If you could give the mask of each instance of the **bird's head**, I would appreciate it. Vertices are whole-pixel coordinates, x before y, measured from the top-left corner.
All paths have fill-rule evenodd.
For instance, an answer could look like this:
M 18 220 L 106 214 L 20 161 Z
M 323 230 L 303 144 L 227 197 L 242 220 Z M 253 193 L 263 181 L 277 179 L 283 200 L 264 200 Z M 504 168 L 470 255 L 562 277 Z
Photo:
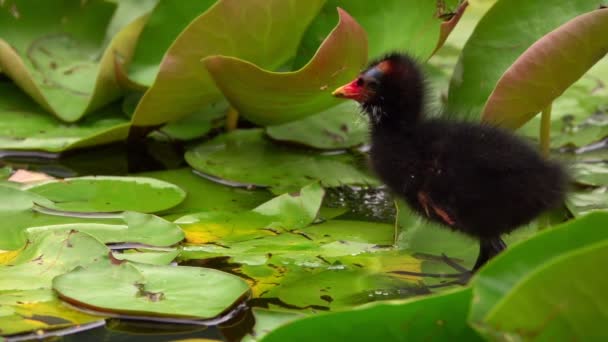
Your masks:
M 373 122 L 409 119 L 417 119 L 422 113 L 424 98 L 424 76 L 417 62 L 410 56 L 400 53 L 393 53 L 373 62 L 351 82 L 336 89 L 332 94 L 337 97 L 355 100 L 360 103 L 362 107 L 369 115 Z

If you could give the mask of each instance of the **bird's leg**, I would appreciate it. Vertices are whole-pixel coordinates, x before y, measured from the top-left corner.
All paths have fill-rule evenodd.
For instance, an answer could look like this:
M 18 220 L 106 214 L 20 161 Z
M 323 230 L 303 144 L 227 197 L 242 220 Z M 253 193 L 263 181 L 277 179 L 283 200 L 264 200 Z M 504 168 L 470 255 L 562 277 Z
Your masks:
M 498 254 L 506 248 L 506 243 L 499 237 L 495 237 L 497 238 L 480 239 L 479 246 L 479 254 L 476 262 L 471 272 L 475 272 L 481 267 L 489 260 Z

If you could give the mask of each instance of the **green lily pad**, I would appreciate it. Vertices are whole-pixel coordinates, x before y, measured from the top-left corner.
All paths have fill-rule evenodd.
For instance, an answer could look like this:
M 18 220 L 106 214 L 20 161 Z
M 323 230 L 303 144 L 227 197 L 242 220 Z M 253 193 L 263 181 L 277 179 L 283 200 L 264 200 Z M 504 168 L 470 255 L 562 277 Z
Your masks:
M 608 305 L 608 300 L 604 294 L 608 281 L 608 277 L 598 276 L 597 267 L 608 260 L 608 239 L 599 242 L 563 255 L 548 262 L 524 279 L 493 308 L 484 319 L 485 329 L 492 330 L 490 335 L 504 339 L 524 339 L 532 336 L 539 340 L 602 340 L 606 335 L 603 325 L 608 318 L 608 314 L 605 309 Z M 566 282 L 555 282 L 554 279 L 570 279 Z M 608 221 L 604 220 L 604 227 Z
M 225 115 L 229 105 L 225 102 L 220 102 L 218 103 L 212 104 L 199 111 L 184 117 L 174 122 L 169 123 L 162 127 L 160 131 L 172 139 L 181 140 L 192 140 L 203 136 L 208 133 L 214 128 L 224 123 L 222 119 Z
M 391 301 L 363 306 L 354 310 L 312 316 L 286 324 L 271 332 L 261 340 L 265 342 L 280 341 L 315 341 L 319 340 L 346 341 L 360 341 L 425 340 L 482 341 L 482 339 L 467 325 L 466 316 L 472 296 L 470 287 L 456 291 L 413 301 Z M 365 329 L 353 329 L 353 327 L 365 327 Z
M 0 334 L 5 335 L 11 335 L 35 331 L 40 332 L 44 330 L 55 330 L 65 328 L 72 326 L 81 326 L 98 321 L 102 326 L 104 317 L 88 314 L 73 309 L 65 305 L 59 300 L 51 289 L 42 289 L 40 290 L 14 291 L 4 291 L 0 292 Z
M 299 48 L 296 60 L 296 66 L 301 66 L 307 63 L 323 40 L 327 36 L 335 22 L 335 7 L 340 7 L 350 14 L 367 31 L 369 47 L 369 57 L 375 58 L 393 50 L 404 50 L 423 60 L 428 59 L 436 49 L 440 47 L 460 16 L 454 17 L 455 21 L 446 26 L 442 27 L 458 10 L 458 0 L 439 1 L 387 0 L 376 3 L 364 0 L 329 0 L 308 29 Z
M 593 190 L 582 190 L 571 192 L 566 199 L 566 205 L 569 211 L 576 217 L 585 215 L 595 211 L 608 211 L 608 187 L 601 187 Z
M 41 226 L 33 227 L 26 229 L 27 235 L 48 231 L 68 231 L 75 230 L 89 234 L 104 243 L 139 243 L 154 246 L 171 246 L 183 240 L 184 235 L 181 229 L 175 224 L 153 215 L 134 212 L 125 212 L 121 216 L 125 223 L 124 225 L 108 224 L 88 222 L 81 220 L 84 222 L 75 223 Z
M 260 205 L 251 211 L 238 213 L 232 212 L 210 211 L 185 216 L 174 221 L 183 228 L 186 235 L 186 240 L 190 243 L 211 243 L 222 244 L 276 234 L 280 229 L 297 229 L 306 227 L 314 221 L 317 215 L 323 199 L 324 190 L 318 183 L 314 183 L 294 193 L 280 195 Z
M 577 163 L 570 167 L 573 177 L 578 183 L 583 184 L 595 186 L 608 186 L 608 166 L 604 163 Z
M 505 71 L 496 84 L 485 105 L 482 115 L 482 120 L 513 129 L 518 128 L 548 106 L 591 67 L 608 53 L 608 39 L 605 34 L 608 30 L 608 9 L 599 9 L 578 16 L 545 35 L 533 44 Z M 586 46 L 580 50 L 579 46 Z M 529 99 L 522 102 L 522 98 Z
M 290 190 L 296 190 L 305 185 L 318 180 L 325 186 L 331 187 L 345 184 L 368 185 L 378 184 L 377 180 L 368 174 L 366 170 L 360 169 L 354 165 L 357 161 L 350 154 L 334 155 L 324 155 L 300 149 L 294 149 L 274 144 L 264 139 L 263 131 L 256 129 L 235 131 L 218 137 L 208 142 L 203 143 L 187 151 L 185 157 L 187 162 L 194 168 L 206 174 L 233 182 L 273 188 L 274 192 L 286 192 Z
M 125 262 L 117 264 L 101 262 L 97 264 L 81 268 L 54 278 L 53 287 L 62 299 L 75 304 L 98 310 L 128 314 L 177 317 L 196 319 L 210 319 L 222 314 L 232 307 L 250 291 L 247 285 L 240 277 L 212 269 L 180 266 L 158 266 Z
M 120 109 L 115 106 L 109 106 L 87 116 L 77 124 L 67 124 L 47 114 L 12 83 L 0 82 L 0 89 L 0 145 L 0 149 L 9 150 L 39 150 L 51 152 L 60 152 L 72 149 L 94 146 L 124 140 L 128 137 L 130 125 L 129 121 L 120 113 Z
M 173 184 L 148 178 L 136 177 L 92 176 L 49 181 L 25 187 L 29 191 L 41 195 L 54 203 L 49 208 L 63 211 L 82 212 L 103 212 L 136 211 L 151 213 L 167 209 L 175 206 L 182 202 L 186 195 L 184 191 Z
M 100 57 L 105 31 L 117 5 L 108 2 L 96 0 L 83 3 L 77 0 L 63 2 L 59 5 L 52 3 L 23 0 L 13 3 L 18 12 L 17 16 L 6 10 L 0 12 L 0 30 L 4 32 L 0 44 L 0 65 L 6 74 L 10 77 L 45 109 L 64 121 L 75 122 L 87 113 L 91 112 L 116 99 L 122 94 L 114 75 L 115 56 L 119 56 L 121 63 L 128 63 L 132 54 L 135 42 L 145 22 L 145 18 L 141 18 L 128 25 L 116 35 L 107 48 Z
M 469 320 L 476 325 L 483 325 L 483 321 L 491 314 L 496 306 L 500 304 L 508 293 L 513 293 L 528 276 L 555 260 L 570 252 L 601 241 L 608 239 L 608 231 L 604 228 L 608 222 L 608 213 L 595 213 L 584 217 L 544 231 L 533 238 L 512 246 L 504 253 L 498 256 L 475 276 L 472 281 L 475 297 L 479 298 L 472 307 Z M 576 280 L 577 279 L 568 275 L 568 279 Z M 528 316 L 530 320 L 537 316 Z M 545 290 L 556 284 L 544 288 Z
M 113 257 L 118 260 L 125 260 L 133 262 L 157 265 L 168 265 L 175 260 L 175 259 L 179 254 L 179 250 L 175 249 L 168 251 L 159 251 L 151 250 L 140 249 L 136 250 L 128 250 L 121 253 L 113 253 Z
M 267 127 L 266 134 L 271 138 L 275 140 L 289 142 L 321 149 L 340 149 L 347 148 L 363 144 L 367 141 L 369 129 L 367 120 L 365 116 L 361 115 L 357 104 L 353 101 L 348 101 L 317 114 L 306 118 L 285 124 Z
M 461 117 L 478 121 L 488 99 L 500 78 L 505 72 L 517 59 L 523 53 L 540 38 L 579 15 L 592 11 L 598 8 L 602 1 L 594 0 L 573 0 L 566 3 L 560 0 L 537 2 L 521 0 L 498 1 L 479 22 L 462 51 L 460 60 L 453 74 L 449 90 L 448 107 L 449 111 Z M 523 21 L 528 25 L 520 25 Z
M 258 308 L 253 308 L 253 314 L 255 318 L 255 324 L 252 332 L 243 339 L 244 342 L 254 341 L 258 341 L 267 334 L 281 326 L 298 319 L 306 317 L 305 315 L 296 312 L 267 310 Z
M 203 62 L 219 88 L 239 114 L 251 121 L 260 125 L 273 125 L 297 120 L 336 105 L 341 101 L 331 95 L 331 91 L 354 78 L 367 61 L 367 41 L 365 32 L 349 14 L 338 8 L 339 22 L 320 47 L 310 62 L 297 71 L 276 73 L 264 70 L 254 64 L 235 58 L 220 56 L 207 57 Z M 237 76 L 240 82 L 233 82 Z
M 71 271 L 74 267 L 93 262 L 107 255 L 108 251 L 106 246 L 87 234 L 73 231 L 68 232 L 58 231 L 35 235 L 30 238 L 30 243 L 23 250 L 18 252 L 14 257 L 0 266 L 0 272 L 2 276 L 0 280 L 0 291 L 13 290 L 31 290 L 49 288 L 54 277 L 63 273 Z
M 154 82 L 144 95 L 137 107 L 133 116 L 133 125 L 150 126 L 174 121 L 220 99 L 221 95 L 210 76 L 200 62 L 203 57 L 222 54 L 245 60 L 264 68 L 274 69 L 283 64 L 294 55 L 301 36 L 308 25 L 317 14 L 324 1 L 320 0 L 309 1 L 281 0 L 235 2 L 226 0 L 220 0 L 195 19 L 179 35 L 165 53 Z M 221 35 L 214 34 L 221 27 Z M 278 12 L 281 15 L 270 15 Z
M 232 187 L 227 187 L 194 174 L 192 169 L 188 168 L 182 168 L 183 169 L 148 172 L 135 175 L 135 176 L 152 178 L 171 183 L 183 189 L 188 189 L 187 195 L 184 201 L 177 206 L 162 212 L 162 216 L 175 218 L 190 214 L 206 211 L 206 212 L 223 211 L 237 212 L 249 210 L 272 198 L 271 194 L 264 190 L 249 190 Z

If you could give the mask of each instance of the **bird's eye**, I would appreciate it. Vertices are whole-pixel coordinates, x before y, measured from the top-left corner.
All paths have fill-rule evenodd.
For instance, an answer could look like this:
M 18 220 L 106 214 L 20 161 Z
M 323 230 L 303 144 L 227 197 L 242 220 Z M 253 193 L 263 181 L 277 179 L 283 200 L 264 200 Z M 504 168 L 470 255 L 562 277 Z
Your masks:
M 369 81 L 368 82 L 367 87 L 373 90 L 376 90 L 378 88 L 379 84 L 379 82 L 375 80 L 371 80 Z
M 356 85 L 360 87 L 362 87 L 364 84 L 364 80 L 360 77 L 359 77 L 356 82 Z

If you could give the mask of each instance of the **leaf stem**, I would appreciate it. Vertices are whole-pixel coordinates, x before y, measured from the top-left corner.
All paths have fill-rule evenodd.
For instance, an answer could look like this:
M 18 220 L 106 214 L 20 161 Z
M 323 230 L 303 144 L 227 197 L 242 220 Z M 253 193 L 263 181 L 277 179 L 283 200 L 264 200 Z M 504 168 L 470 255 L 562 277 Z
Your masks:
M 232 107 L 230 107 L 227 112 L 226 116 L 225 127 L 227 131 L 232 131 L 236 129 L 238 124 L 239 114 L 237 110 Z
M 551 121 L 552 103 L 550 103 L 542 112 L 541 116 L 540 135 L 540 150 L 542 155 L 546 158 L 549 156 L 550 148 Z

